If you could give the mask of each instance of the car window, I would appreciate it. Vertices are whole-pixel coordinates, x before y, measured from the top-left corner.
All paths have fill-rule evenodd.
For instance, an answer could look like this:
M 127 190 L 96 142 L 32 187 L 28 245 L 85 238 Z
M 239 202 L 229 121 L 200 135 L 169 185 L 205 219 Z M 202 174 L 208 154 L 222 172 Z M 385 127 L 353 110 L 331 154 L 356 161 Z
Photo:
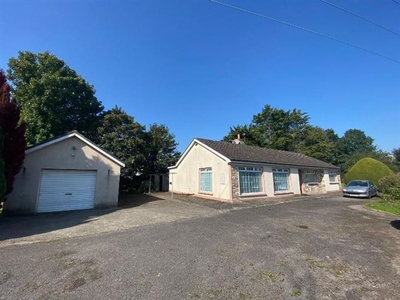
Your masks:
M 354 186 L 359 186 L 366 187 L 368 186 L 368 182 L 366 181 L 354 180 L 356 181 L 351 181 L 348 185 L 349 187 Z

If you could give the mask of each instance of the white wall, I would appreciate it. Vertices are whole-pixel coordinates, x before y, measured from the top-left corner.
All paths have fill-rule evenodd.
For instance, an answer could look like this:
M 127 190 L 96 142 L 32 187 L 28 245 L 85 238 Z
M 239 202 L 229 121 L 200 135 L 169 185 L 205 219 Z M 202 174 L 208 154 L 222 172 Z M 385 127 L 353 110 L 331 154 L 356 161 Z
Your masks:
M 295 194 L 301 194 L 300 180 L 299 176 L 299 172 L 298 168 L 290 168 L 290 175 L 291 187 L 291 191 Z
M 263 169 L 264 184 L 266 195 L 269 197 L 274 196 L 274 187 L 273 178 L 272 167 L 270 166 L 264 166 Z
M 170 183 L 170 190 L 178 193 L 193 194 L 211 196 L 214 198 L 225 199 L 231 199 L 231 180 L 230 167 L 224 160 L 201 145 L 197 144 L 192 146 L 180 163 L 178 167 L 169 169 L 170 173 L 169 179 Z M 199 184 L 200 168 L 206 168 L 211 166 L 212 170 L 212 194 L 203 194 L 199 193 Z M 220 181 L 224 178 L 224 182 Z
M 340 191 L 341 188 L 340 179 L 339 171 L 338 173 L 337 177 L 336 175 L 337 181 L 336 183 L 331 183 L 329 179 L 329 172 L 333 170 L 324 170 L 324 178 L 328 193 L 329 192 L 336 191 Z

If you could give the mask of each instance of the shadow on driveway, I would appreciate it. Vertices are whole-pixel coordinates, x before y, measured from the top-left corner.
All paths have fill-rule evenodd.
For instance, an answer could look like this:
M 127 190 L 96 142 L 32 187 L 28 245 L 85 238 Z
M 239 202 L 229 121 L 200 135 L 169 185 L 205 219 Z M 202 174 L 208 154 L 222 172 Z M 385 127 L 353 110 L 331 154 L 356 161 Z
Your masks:
M 123 209 L 124 208 L 128 208 L 140 206 L 147 203 L 155 201 L 163 200 L 170 194 L 166 193 L 156 193 L 154 194 L 132 194 L 122 195 L 120 196 L 118 204 L 119 208 Z
M 396 229 L 400 230 L 400 220 L 395 220 L 393 221 L 392 222 L 391 220 L 390 225 Z
M 135 195 L 124 195 L 120 197 L 118 207 L 97 209 L 47 213 L 43 213 L 35 215 L 23 216 L 6 215 L 0 218 L 0 241 L 24 237 L 51 232 L 62 229 L 70 228 L 97 220 L 99 218 L 122 209 L 136 207 L 154 201 L 162 200 L 164 199 L 156 196 L 141 194 L 137 194 Z

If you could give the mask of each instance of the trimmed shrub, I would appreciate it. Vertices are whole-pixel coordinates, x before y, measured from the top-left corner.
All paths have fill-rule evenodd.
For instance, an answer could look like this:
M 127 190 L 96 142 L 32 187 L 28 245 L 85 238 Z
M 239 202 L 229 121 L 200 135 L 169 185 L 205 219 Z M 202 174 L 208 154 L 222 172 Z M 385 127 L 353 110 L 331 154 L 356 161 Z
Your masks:
M 400 173 L 398 173 L 396 174 L 382 177 L 378 182 L 378 186 L 381 192 L 383 193 L 387 193 L 389 189 L 394 188 L 400 188 Z
M 372 181 L 376 185 L 378 185 L 378 182 L 382 177 L 392 175 L 394 174 L 392 170 L 387 166 L 383 163 L 373 158 L 368 157 L 360 160 L 350 168 L 348 172 L 345 177 L 345 182 L 348 183 L 353 180 L 368 180 Z

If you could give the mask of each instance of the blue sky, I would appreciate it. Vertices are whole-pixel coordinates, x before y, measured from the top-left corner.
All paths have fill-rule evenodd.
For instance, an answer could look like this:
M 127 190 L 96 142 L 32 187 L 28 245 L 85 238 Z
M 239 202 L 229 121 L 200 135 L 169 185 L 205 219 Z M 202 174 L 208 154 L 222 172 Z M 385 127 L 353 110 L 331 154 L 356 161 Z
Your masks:
M 400 145 L 400 64 L 348 46 L 287 26 L 215 4 L 206 0 L 120 0 L 18 1 L 3 0 L 0 15 L 0 67 L 6 70 L 9 57 L 16 57 L 19 50 L 38 52 L 48 51 L 62 59 L 95 87 L 97 97 L 108 110 L 118 104 L 139 122 L 147 126 L 153 123 L 165 124 L 176 137 L 181 152 L 195 136 L 219 140 L 229 132 L 230 126 L 249 123 L 253 115 L 260 112 L 266 104 L 287 110 L 297 108 L 310 115 L 310 124 L 333 129 L 340 135 L 350 128 L 360 129 L 373 138 L 378 147 L 387 152 Z M 274 0 L 268 1 L 224 0 L 222 1 L 342 39 L 400 61 L 400 37 L 317 0 Z M 329 0 L 329 1 L 400 33 L 400 5 L 390 0 L 360 1 Z

